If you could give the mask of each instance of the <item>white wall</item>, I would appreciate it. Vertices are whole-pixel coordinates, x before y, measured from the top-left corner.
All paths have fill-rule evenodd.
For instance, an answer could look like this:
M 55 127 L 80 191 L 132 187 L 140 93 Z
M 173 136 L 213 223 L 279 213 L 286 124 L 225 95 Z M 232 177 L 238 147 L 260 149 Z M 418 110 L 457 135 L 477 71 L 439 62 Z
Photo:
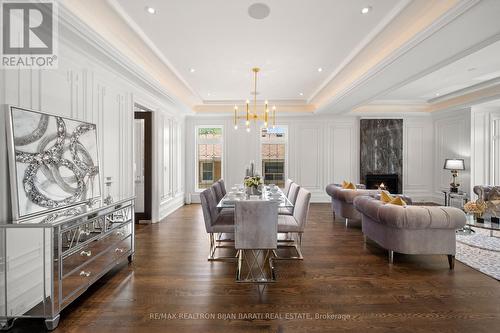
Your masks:
M 499 158 L 493 152 L 493 125 L 496 121 L 500 126 L 500 107 L 488 107 L 474 106 L 471 111 L 471 188 L 475 185 L 499 185 L 499 180 L 494 174 L 498 175 L 500 164 L 493 161 L 494 157 Z
M 443 170 L 445 158 L 463 158 L 465 161 L 465 166 L 466 170 L 460 171 L 456 181 L 460 184 L 460 190 L 469 193 L 470 197 L 471 182 L 470 178 L 471 172 L 471 123 L 470 121 L 471 117 L 470 108 L 465 109 L 439 112 L 433 114 L 434 124 L 434 186 L 433 186 L 435 201 L 444 202 L 444 196 L 441 191 L 445 189 L 449 189 L 452 178 L 450 170 Z
M 375 116 L 372 112 L 369 116 L 338 116 L 310 115 L 304 116 L 278 115 L 278 125 L 287 125 L 289 134 L 288 145 L 288 165 L 287 176 L 312 192 L 312 202 L 325 202 L 330 200 L 325 191 L 326 185 L 344 180 L 359 181 L 359 118 L 388 118 L 387 114 Z M 252 160 L 259 164 L 259 138 L 255 128 L 248 134 L 244 129 L 234 130 L 232 117 L 228 115 L 198 115 L 193 117 L 188 117 L 186 123 L 186 189 L 187 201 L 199 202 L 199 194 L 195 192 L 195 126 L 204 125 L 224 125 L 224 135 L 223 177 L 229 185 L 242 182 L 245 166 Z M 411 115 L 400 116 L 404 120 L 403 165 L 404 178 L 403 183 L 404 192 L 410 195 L 416 200 L 430 200 L 432 196 L 432 182 L 433 140 L 432 119 L 429 114 Z
M 159 221 L 184 203 L 184 127 L 185 122 L 184 107 L 169 97 L 168 93 L 159 89 L 157 84 L 109 47 L 84 25 L 75 20 L 71 22 L 61 19 L 59 30 L 59 68 L 51 70 L 0 70 L 0 105 L 9 104 L 90 122 L 97 123 L 101 177 L 112 176 L 112 195 L 116 198 L 134 196 L 133 161 L 133 105 L 138 103 L 153 111 L 153 222 Z M 14 267 L 21 267 L 22 256 L 10 255 L 6 266 L 11 267 L 8 283 L 9 290 L 24 290 L 9 301 L 16 305 L 16 313 L 23 313 L 32 304 L 39 302 L 44 282 L 33 278 L 17 279 Z M 3 118 L 1 117 L 0 147 L 0 223 L 8 222 L 10 209 L 7 168 L 6 144 Z M 41 264 L 41 243 L 26 233 L 11 233 L 8 237 L 8 253 L 36 253 L 39 257 L 32 259 Z M 15 245 L 21 245 L 23 249 L 15 249 Z M 103 187 L 101 193 L 106 194 Z
M 98 130 L 99 152 L 101 171 L 101 177 L 112 176 L 112 195 L 116 198 L 134 195 L 133 168 L 133 103 L 138 103 L 154 111 L 153 128 L 154 135 L 153 192 L 153 221 L 157 221 L 183 203 L 183 148 L 184 113 L 179 105 L 163 92 L 159 92 L 153 83 L 149 84 L 147 77 L 139 76 L 120 62 L 119 56 L 94 39 L 95 35 L 85 26 L 73 20 L 70 25 L 64 24 L 65 20 L 60 20 L 59 37 L 59 67 L 55 70 L 0 70 L 0 104 L 9 104 L 96 123 Z M 0 175 L 6 176 L 6 156 L 2 157 L 0 167 Z M 169 154 L 169 165 L 164 165 L 164 154 Z M 6 221 L 6 212 L 2 210 L 0 221 Z M 167 140 L 162 137 L 166 130 L 171 137 Z M 5 178 L 0 183 L 5 186 Z M 9 193 L 2 188 L 2 193 Z

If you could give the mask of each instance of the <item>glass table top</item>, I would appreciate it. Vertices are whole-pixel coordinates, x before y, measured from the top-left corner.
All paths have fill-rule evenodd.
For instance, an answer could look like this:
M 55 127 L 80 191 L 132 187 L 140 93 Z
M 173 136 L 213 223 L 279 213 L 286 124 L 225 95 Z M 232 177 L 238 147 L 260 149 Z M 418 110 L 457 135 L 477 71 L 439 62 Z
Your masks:
M 233 190 L 225 195 L 217 205 L 218 208 L 234 208 L 235 202 L 239 201 L 250 200 L 261 200 L 279 202 L 278 208 L 291 208 L 295 206 L 293 205 L 279 187 L 276 192 L 272 193 L 269 187 L 263 187 L 262 196 L 255 196 L 246 194 L 243 190 Z
M 492 223 L 491 220 L 491 216 L 484 216 L 484 221 L 483 223 L 479 222 L 475 219 L 473 215 L 467 215 L 467 220 L 466 224 L 471 227 L 475 227 L 484 229 L 493 230 L 500 230 L 500 224 L 498 223 Z

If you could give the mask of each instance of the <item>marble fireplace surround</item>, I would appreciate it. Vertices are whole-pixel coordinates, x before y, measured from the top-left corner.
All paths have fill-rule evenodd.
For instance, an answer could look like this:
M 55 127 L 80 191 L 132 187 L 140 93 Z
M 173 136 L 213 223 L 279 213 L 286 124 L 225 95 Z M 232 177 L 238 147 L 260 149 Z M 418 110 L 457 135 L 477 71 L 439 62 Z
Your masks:
M 403 119 L 360 119 L 360 181 L 366 184 L 366 175 L 379 175 L 396 174 L 398 177 L 398 193 L 402 193 L 403 175 Z

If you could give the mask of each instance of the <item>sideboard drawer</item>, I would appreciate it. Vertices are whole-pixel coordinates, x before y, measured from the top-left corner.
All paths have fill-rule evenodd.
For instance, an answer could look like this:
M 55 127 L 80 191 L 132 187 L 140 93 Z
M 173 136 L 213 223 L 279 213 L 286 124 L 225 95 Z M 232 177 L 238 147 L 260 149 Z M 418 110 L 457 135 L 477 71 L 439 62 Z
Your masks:
M 62 283 L 62 299 L 64 303 L 67 298 L 82 292 L 96 280 L 107 272 L 111 268 L 114 263 L 120 262 L 122 258 L 130 254 L 132 247 L 132 237 L 130 236 L 118 242 L 114 246 L 108 247 L 107 251 L 101 253 L 91 261 L 85 264 L 63 278 Z
M 90 261 L 94 258 L 100 255 L 103 251 L 107 251 L 111 247 L 132 233 L 132 223 L 128 223 L 112 231 L 100 238 L 96 239 L 83 247 L 74 253 L 62 259 L 62 276 L 64 277 L 80 266 Z

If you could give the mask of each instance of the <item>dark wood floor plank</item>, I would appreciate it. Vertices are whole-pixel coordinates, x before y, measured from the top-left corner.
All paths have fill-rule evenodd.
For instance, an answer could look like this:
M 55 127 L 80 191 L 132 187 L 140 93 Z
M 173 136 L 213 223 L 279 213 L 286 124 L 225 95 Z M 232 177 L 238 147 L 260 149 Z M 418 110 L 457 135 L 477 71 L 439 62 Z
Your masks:
M 60 326 L 55 332 L 218 332 L 453 332 L 494 332 L 500 324 L 500 285 L 497 281 L 458 262 L 454 271 L 449 271 L 446 256 L 412 256 L 396 254 L 394 266 L 387 263 L 387 252 L 369 240 L 365 245 L 360 228 L 346 227 L 342 221 L 333 222 L 329 204 L 312 204 L 303 247 L 305 261 L 280 261 L 276 263 L 279 281 L 260 294 L 255 286 L 235 283 L 235 264 L 207 261 L 208 242 L 199 205 L 185 206 L 159 224 L 137 226 L 136 255 L 134 263 L 121 265 L 108 274 L 62 314 Z M 260 320 L 155 319 L 154 314 L 175 314 L 180 313 L 234 314 L 243 313 L 305 313 L 313 317 L 306 319 L 291 318 Z M 12 332 L 43 332 L 43 322 L 35 320 L 19 320 Z M 315 315 L 337 314 L 350 316 L 345 320 L 314 319 Z

